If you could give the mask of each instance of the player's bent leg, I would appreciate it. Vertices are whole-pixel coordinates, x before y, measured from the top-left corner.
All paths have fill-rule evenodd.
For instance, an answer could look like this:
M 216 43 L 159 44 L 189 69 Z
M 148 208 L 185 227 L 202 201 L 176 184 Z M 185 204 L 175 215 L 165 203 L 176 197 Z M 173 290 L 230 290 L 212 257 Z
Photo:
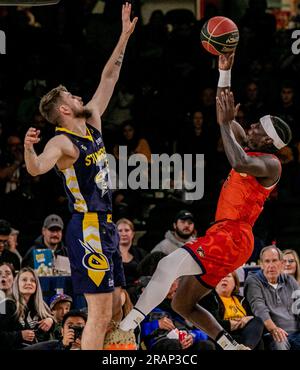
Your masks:
M 175 295 L 172 301 L 172 308 L 178 313 L 193 324 L 198 328 L 204 331 L 213 339 L 225 350 L 249 350 L 250 348 L 238 343 L 227 333 L 224 330 L 211 313 L 199 305 L 199 301 L 212 290 L 205 287 L 193 276 L 186 276 L 181 279 Z
M 200 266 L 195 261 L 193 258 L 185 249 L 180 248 L 162 259 L 159 263 L 155 272 L 152 278 L 133 309 L 120 324 L 120 328 L 126 331 L 131 329 L 135 329 L 144 318 L 150 312 L 159 304 L 164 300 L 173 282 L 179 277 L 186 275 L 198 275 L 202 273 Z
M 212 290 L 205 287 L 193 276 L 185 276 L 180 279 L 180 282 L 172 302 L 172 308 L 178 313 L 186 319 L 194 324 L 198 328 L 204 331 L 214 340 L 217 336 L 223 329 L 216 320 L 207 310 L 203 308 L 199 305 L 199 301 Z
M 103 348 L 104 339 L 107 329 L 112 317 L 112 311 L 113 293 L 98 293 L 94 294 L 85 294 L 88 306 L 88 319 L 82 335 L 81 348 L 84 350 L 99 350 Z

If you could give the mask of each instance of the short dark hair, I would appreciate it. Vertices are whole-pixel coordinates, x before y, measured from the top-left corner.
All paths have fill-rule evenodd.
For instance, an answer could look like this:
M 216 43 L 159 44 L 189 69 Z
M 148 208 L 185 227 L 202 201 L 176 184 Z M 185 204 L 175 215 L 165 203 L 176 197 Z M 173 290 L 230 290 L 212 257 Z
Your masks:
M 81 317 L 85 322 L 86 324 L 87 320 L 87 314 L 84 312 L 80 310 L 72 309 L 74 310 L 71 310 L 64 315 L 62 322 L 62 326 L 63 328 L 66 321 L 69 317 Z
M 0 220 L 0 235 L 10 235 L 11 231 L 11 228 L 10 223 L 5 220 L 1 219 Z

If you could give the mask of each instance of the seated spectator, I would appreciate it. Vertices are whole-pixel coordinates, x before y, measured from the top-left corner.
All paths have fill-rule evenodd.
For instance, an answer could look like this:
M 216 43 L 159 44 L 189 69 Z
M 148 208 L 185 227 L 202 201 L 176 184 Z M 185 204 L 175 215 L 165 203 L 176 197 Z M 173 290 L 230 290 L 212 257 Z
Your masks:
M 62 321 L 61 334 L 60 340 L 52 340 L 45 342 L 38 343 L 25 348 L 25 350 L 50 350 L 54 351 L 61 350 L 81 350 L 81 338 L 83 330 L 86 324 L 87 318 L 87 314 L 79 310 L 71 310 L 65 314 Z
M 245 284 L 245 294 L 254 315 L 262 319 L 266 330 L 271 334 L 270 339 L 270 349 L 275 350 L 287 350 L 291 349 L 300 350 L 299 312 L 294 312 L 293 303 L 294 292 L 300 289 L 299 285 L 294 278 L 289 275 L 282 274 L 282 253 L 279 249 L 272 245 L 262 249 L 260 256 L 261 270 L 257 273 L 248 275 Z
M 8 243 L 8 250 L 17 255 L 20 261 L 21 264 L 22 262 L 22 257 L 20 253 L 17 248 L 18 244 L 18 239 L 19 231 L 13 228 L 11 228 L 11 232 L 9 236 Z
M 134 281 L 138 278 L 137 271 L 137 267 L 139 263 L 143 258 L 145 256 L 145 252 L 140 248 L 136 247 L 132 245 L 135 233 L 134 232 L 134 226 L 132 222 L 125 218 L 121 218 L 116 224 L 120 238 L 120 243 L 119 243 L 122 259 L 126 281 L 126 287 L 128 288 L 133 285 Z
M 119 158 L 119 146 L 127 146 L 127 152 L 128 156 L 135 154 L 142 154 L 146 157 L 148 162 L 152 161 L 151 160 L 151 150 L 147 140 L 141 137 L 137 134 L 132 121 L 125 121 L 122 126 L 122 138 L 120 139 L 120 143 L 113 148 L 113 153 L 118 160 Z
M 195 230 L 194 217 L 192 213 L 186 210 L 181 210 L 175 217 L 173 225 L 174 232 L 170 230 L 166 232 L 164 241 L 163 240 L 152 249 L 151 253 L 156 252 L 162 252 L 167 255 L 171 253 L 177 249 L 181 247 L 186 243 L 194 239 L 195 235 Z
M 73 300 L 71 296 L 64 294 L 57 294 L 50 298 L 50 309 L 53 315 L 55 321 L 55 325 L 52 336 L 56 339 L 60 339 L 61 337 L 62 322 L 65 315 L 70 311 Z
M 250 308 L 245 298 L 239 296 L 239 291 L 240 283 L 236 272 L 233 272 L 222 279 L 218 284 L 215 289 L 201 300 L 201 306 L 207 309 L 217 320 L 224 329 L 239 343 L 243 344 L 251 349 L 263 349 L 262 337 L 264 328 L 264 324 L 260 318 L 252 316 L 250 312 Z
M 81 338 L 83 330 L 86 324 L 87 318 L 86 314 L 80 311 L 72 310 L 64 315 L 62 322 L 62 344 L 64 349 L 68 349 L 72 350 L 77 349 L 81 349 Z
M 60 216 L 53 214 L 46 217 L 43 224 L 42 233 L 35 241 L 33 247 L 32 245 L 23 258 L 22 267 L 34 267 L 33 255 L 33 251 L 37 249 L 48 249 L 52 250 L 54 256 L 60 255 L 63 256 L 67 256 L 67 250 L 63 243 L 63 233 L 64 225 L 63 221 Z
M 1 158 L 0 165 L 0 180 L 1 188 L 3 188 L 5 194 L 18 190 L 22 184 L 24 179 L 27 175 L 24 167 L 24 159 L 23 146 L 21 138 L 14 135 L 10 135 L 7 140 L 7 146 L 6 150 Z
M 178 286 L 178 279 L 172 285 L 164 301 L 160 305 L 150 312 L 141 324 L 141 340 L 144 344 L 147 350 L 159 351 L 160 350 L 166 351 L 171 350 L 184 350 L 188 349 L 192 350 L 215 349 L 213 343 L 208 341 L 208 337 L 205 333 L 198 329 L 194 329 L 188 325 L 184 319 L 176 313 L 175 313 L 171 307 L 171 302 Z
M 0 349 L 19 349 L 38 342 L 49 340 L 50 336 L 49 332 L 54 326 L 54 321 L 49 308 L 43 300 L 42 292 L 38 278 L 33 269 L 27 268 L 23 268 L 17 275 L 13 284 L 13 299 L 7 299 L 5 313 L 0 315 Z
M 3 262 L 4 263 L 0 263 L 0 290 L 5 293 L 5 297 L 11 297 L 12 293 L 12 287 L 14 279 L 15 273 L 14 267 L 9 263 Z
M 11 231 L 11 227 L 9 223 L 5 220 L 0 220 L 0 263 L 4 262 L 11 263 L 16 271 L 20 271 L 20 263 L 19 259 L 16 254 L 15 254 L 8 250 L 9 242 L 9 238 Z
M 283 272 L 294 277 L 298 283 L 299 285 L 300 283 L 300 268 L 299 257 L 296 251 L 291 249 L 288 249 L 283 251 Z

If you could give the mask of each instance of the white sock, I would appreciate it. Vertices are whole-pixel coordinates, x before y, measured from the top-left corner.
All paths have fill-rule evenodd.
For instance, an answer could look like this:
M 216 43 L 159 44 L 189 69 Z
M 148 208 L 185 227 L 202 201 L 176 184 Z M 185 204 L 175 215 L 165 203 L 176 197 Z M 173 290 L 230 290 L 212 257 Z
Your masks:
M 132 329 L 135 329 L 145 317 L 142 313 L 134 308 L 129 312 L 129 313 L 122 321 L 120 324 L 119 328 L 124 331 L 128 331 Z

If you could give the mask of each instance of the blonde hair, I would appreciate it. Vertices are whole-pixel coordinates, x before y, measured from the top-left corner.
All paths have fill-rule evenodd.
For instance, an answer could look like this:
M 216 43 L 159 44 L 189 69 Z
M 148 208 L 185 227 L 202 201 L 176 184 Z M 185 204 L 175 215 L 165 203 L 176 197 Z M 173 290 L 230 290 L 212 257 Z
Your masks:
M 61 97 L 61 92 L 68 92 L 68 91 L 65 86 L 61 85 L 59 85 L 59 86 L 53 89 L 47 93 L 47 94 L 42 97 L 39 106 L 39 110 L 42 116 L 49 122 L 55 125 L 59 125 L 59 113 L 57 110 L 57 105 L 58 101 Z
M 282 251 L 283 256 L 285 256 L 287 254 L 292 254 L 295 259 L 296 263 L 296 270 L 294 276 L 298 283 L 300 283 L 300 266 L 299 257 L 296 251 L 292 249 L 287 249 Z
M 123 223 L 129 226 L 132 231 L 134 232 L 134 226 L 133 222 L 126 218 L 123 218 L 119 219 L 116 223 L 117 228 L 119 225 Z
M 30 272 L 33 276 L 35 280 L 36 286 L 36 290 L 33 296 L 33 302 L 34 308 L 36 312 L 40 319 L 53 318 L 53 316 L 49 308 L 44 301 L 40 284 L 38 277 L 33 269 L 28 267 L 25 267 L 20 270 L 15 279 L 13 284 L 12 293 L 13 298 L 16 304 L 16 310 L 15 314 L 18 320 L 22 319 L 23 321 L 25 318 L 25 313 L 27 306 L 27 304 L 19 289 L 19 281 L 22 274 L 26 272 Z

